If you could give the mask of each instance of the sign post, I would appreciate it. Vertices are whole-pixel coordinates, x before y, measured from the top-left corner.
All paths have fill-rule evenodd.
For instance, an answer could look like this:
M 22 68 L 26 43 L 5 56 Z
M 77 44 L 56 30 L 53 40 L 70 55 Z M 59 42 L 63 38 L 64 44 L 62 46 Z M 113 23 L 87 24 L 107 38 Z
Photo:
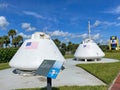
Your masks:
M 52 79 L 48 77 L 47 78 L 47 90 L 52 90 Z
M 36 73 L 37 74 L 42 75 L 47 77 L 47 90 L 52 90 L 52 79 L 55 79 L 60 71 L 63 64 L 63 62 L 54 60 L 44 60 L 37 70 Z

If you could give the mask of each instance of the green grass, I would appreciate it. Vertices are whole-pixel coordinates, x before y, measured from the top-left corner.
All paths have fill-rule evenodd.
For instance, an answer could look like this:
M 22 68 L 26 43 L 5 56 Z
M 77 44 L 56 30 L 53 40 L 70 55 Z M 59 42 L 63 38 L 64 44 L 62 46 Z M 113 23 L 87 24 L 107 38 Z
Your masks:
M 109 51 L 111 52 L 106 52 L 105 55 L 106 59 L 107 58 L 119 59 L 120 61 L 120 51 Z
M 82 64 L 76 65 L 80 67 L 81 67 L 95 76 L 100 79 L 107 84 L 110 85 L 117 75 L 119 73 L 120 69 L 120 62 L 115 62 L 117 63 L 106 63 L 92 64 Z
M 1 63 L 0 66 L 0 70 L 6 69 L 10 67 L 8 64 L 9 63 Z
M 64 56 L 67 60 L 67 58 L 73 58 L 75 56 L 71 55 L 66 55 Z
M 53 87 L 52 90 L 107 90 L 107 87 L 105 86 L 65 86 L 61 87 Z M 40 88 L 42 89 L 36 88 L 27 89 L 29 88 L 25 89 L 16 89 L 19 90 L 46 90 L 46 88 Z

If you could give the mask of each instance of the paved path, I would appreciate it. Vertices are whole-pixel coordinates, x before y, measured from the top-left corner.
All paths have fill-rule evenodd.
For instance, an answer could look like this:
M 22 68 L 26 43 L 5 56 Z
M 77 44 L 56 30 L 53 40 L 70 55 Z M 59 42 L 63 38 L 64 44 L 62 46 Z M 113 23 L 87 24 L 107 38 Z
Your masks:
M 120 73 L 114 82 L 111 88 L 109 89 L 112 90 L 120 90 Z
M 72 86 L 70 85 L 78 86 L 93 85 L 91 86 L 98 85 L 106 85 L 103 82 L 87 72 L 81 68 L 74 66 L 77 64 L 82 63 L 79 61 L 73 61 L 71 58 L 70 60 L 66 60 L 65 65 L 64 63 L 65 68 L 64 70 L 60 72 L 57 78 L 52 80 L 52 85 L 55 86 Z M 0 73 L 0 90 L 9 90 L 23 88 L 38 88 L 45 87 L 46 85 L 46 77 L 40 76 L 21 76 L 13 73 L 11 72 L 15 69 L 12 68 L 8 68 L 10 69 L 1 70 Z M 106 62 L 110 61 L 112 62 L 115 60 L 107 59 L 108 60 L 105 59 Z

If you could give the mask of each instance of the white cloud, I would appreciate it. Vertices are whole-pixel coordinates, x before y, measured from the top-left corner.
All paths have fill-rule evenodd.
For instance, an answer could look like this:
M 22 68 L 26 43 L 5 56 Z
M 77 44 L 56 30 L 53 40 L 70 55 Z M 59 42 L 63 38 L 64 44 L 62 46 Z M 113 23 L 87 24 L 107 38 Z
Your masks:
M 72 34 L 72 38 L 83 38 L 84 39 L 88 37 L 88 34 L 86 33 L 78 35 L 75 34 Z
M 81 34 L 78 35 L 73 33 L 65 32 L 60 30 L 56 30 L 52 32 L 46 32 L 51 36 L 57 36 L 64 37 L 64 39 L 67 43 L 71 38 L 82 38 L 83 39 L 88 38 L 88 34 L 86 33 L 79 35 Z
M 46 19 L 46 18 L 39 14 L 35 12 L 27 11 L 23 11 L 24 14 L 33 16 L 37 18 Z
M 6 28 L 9 24 L 9 23 L 4 16 L 0 16 L 0 28 L 2 29 L 6 29 Z
M 33 17 L 45 20 L 57 22 L 57 20 L 54 16 L 54 18 L 48 17 L 46 17 L 38 13 L 30 11 L 24 11 L 22 12 L 26 15 L 33 16 Z
M 66 42 L 69 42 L 71 40 L 68 38 L 64 38 L 65 43 Z
M 31 35 L 27 35 L 21 32 L 22 33 L 20 33 L 16 35 L 20 35 L 24 38 L 28 38 L 26 39 L 31 38 Z
M 120 26 L 120 23 L 117 23 L 116 26 Z
M 120 16 L 116 19 L 119 20 L 120 20 Z
M 7 8 L 9 4 L 7 3 L 0 3 L 0 8 Z
M 118 26 L 120 24 L 116 22 L 103 21 L 96 20 L 94 24 L 90 26 L 92 27 L 96 27 L 101 25 L 110 26 Z
M 83 34 L 80 36 L 84 39 L 88 37 L 88 34 L 86 33 L 84 34 Z
M 30 27 L 30 24 L 28 23 L 22 23 L 22 28 L 26 28 Z
M 101 39 L 100 38 L 99 43 L 102 43 L 102 45 L 104 41 Z
M 109 10 L 104 11 L 104 13 L 109 13 L 116 14 L 120 14 L 120 6 L 118 6 Z
M 22 23 L 22 26 L 20 26 L 24 29 L 26 29 L 26 31 L 35 31 L 37 29 L 34 27 L 32 27 L 30 23 Z
M 67 41 L 68 41 L 72 38 L 76 39 L 74 38 L 80 38 L 84 39 L 88 38 L 88 33 L 80 34 L 78 35 L 73 33 L 65 32 L 58 30 L 56 30 L 52 32 L 46 32 L 52 36 L 59 36 L 64 37 L 64 40 Z M 91 35 L 92 39 L 97 40 L 101 39 L 100 38 L 100 34 L 98 33 L 94 35 Z
M 83 33 L 85 34 L 77 35 L 72 34 L 72 38 L 80 38 L 84 39 L 88 38 L 88 34 L 87 33 Z M 100 38 L 100 34 L 98 33 L 94 35 L 91 35 L 92 39 L 94 39 L 95 40 Z
M 100 25 L 101 23 L 102 22 L 98 20 L 97 19 L 93 25 L 93 27 L 96 27 Z
M 59 30 L 56 30 L 52 32 L 49 32 L 51 36 L 62 36 L 63 37 L 72 35 L 68 32 L 64 32 Z
M 112 10 L 110 11 L 113 13 L 120 14 L 120 6 L 118 6 Z
M 95 40 L 100 38 L 100 34 L 98 33 L 94 35 L 91 37 Z
M 111 22 L 105 21 L 103 22 L 102 23 L 102 24 L 110 26 L 112 25 L 116 25 L 118 23 L 115 22 Z

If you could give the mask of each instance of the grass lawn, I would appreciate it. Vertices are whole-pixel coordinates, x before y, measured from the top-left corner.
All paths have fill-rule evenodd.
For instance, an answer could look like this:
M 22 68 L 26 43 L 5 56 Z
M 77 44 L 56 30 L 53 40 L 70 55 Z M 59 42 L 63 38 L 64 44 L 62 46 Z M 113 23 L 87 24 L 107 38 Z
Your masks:
M 53 87 L 52 90 L 107 90 L 107 87 L 105 86 L 80 86 L 82 87 L 78 86 L 64 86 L 62 87 Z M 46 90 L 46 88 L 40 88 L 42 89 L 36 88 L 30 88 L 32 89 L 26 88 L 28 89 L 16 89 L 19 90 Z
M 1 63 L 0 66 L 0 70 L 6 69 L 10 67 L 8 64 L 9 63 Z
M 120 62 L 115 62 L 117 63 L 106 63 L 92 64 L 82 64 L 76 65 L 80 67 L 81 67 L 87 71 L 95 76 L 100 79 L 108 85 L 110 85 L 117 75 L 120 70 Z
M 108 58 L 119 59 L 120 61 L 120 51 L 110 51 L 112 52 L 107 52 L 105 53 L 105 57 Z
M 67 58 L 73 58 L 75 56 L 71 55 L 66 55 L 64 56 L 67 60 Z

